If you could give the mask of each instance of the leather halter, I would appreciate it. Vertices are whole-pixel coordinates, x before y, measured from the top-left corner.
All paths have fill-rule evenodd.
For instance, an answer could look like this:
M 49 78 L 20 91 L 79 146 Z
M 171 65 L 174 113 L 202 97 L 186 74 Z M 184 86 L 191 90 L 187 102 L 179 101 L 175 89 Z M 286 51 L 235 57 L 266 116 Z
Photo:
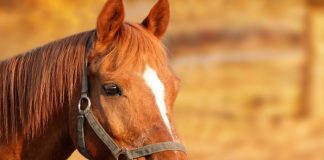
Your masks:
M 84 62 L 81 97 L 79 101 L 78 108 L 77 134 L 78 136 L 78 147 L 80 152 L 87 158 L 91 158 L 86 147 L 84 136 L 84 126 L 85 120 L 87 120 L 92 129 L 100 139 L 107 147 L 111 152 L 116 160 L 118 160 L 122 154 L 126 159 L 130 160 L 151 155 L 155 153 L 166 151 L 179 151 L 186 152 L 185 148 L 182 144 L 175 142 L 165 142 L 152 144 L 141 147 L 134 149 L 129 149 L 120 147 L 113 139 L 104 129 L 96 118 L 91 110 L 91 101 L 88 95 L 88 72 L 87 68 L 88 66 L 87 55 Z M 88 41 L 87 46 L 86 52 L 88 52 L 92 46 L 93 37 L 90 37 Z

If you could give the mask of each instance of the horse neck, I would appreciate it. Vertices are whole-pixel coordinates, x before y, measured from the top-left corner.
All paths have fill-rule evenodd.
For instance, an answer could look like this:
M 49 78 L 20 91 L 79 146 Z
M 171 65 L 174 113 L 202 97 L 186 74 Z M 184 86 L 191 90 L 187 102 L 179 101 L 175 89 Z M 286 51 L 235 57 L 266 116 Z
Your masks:
M 36 159 L 34 160 L 41 159 L 67 159 L 71 155 L 75 148 L 71 139 L 69 135 L 68 116 L 68 109 L 64 109 L 64 110 L 56 116 L 48 123 L 48 127 L 42 132 L 37 134 L 34 138 L 30 139 L 24 136 L 19 136 L 16 140 L 12 140 L 9 144 L 0 144 L 0 158 L 9 159 Z
M 61 127 L 67 122 L 60 120 L 62 121 L 56 121 L 55 123 L 51 122 L 50 125 L 51 125 L 44 133 L 40 134 L 31 140 L 27 140 L 24 138 L 20 137 L 8 144 L 0 144 L 0 158 L 7 159 L 36 159 L 34 160 L 41 159 L 67 159 L 72 153 L 75 149 L 71 140 L 69 136 L 67 127 Z
M 31 140 L 26 140 L 26 137 L 22 138 L 22 142 L 19 146 L 23 149 L 21 153 L 22 157 L 21 159 L 38 159 L 42 160 L 45 159 L 66 159 L 76 150 L 74 143 L 77 137 L 76 132 L 76 123 L 77 104 L 81 95 L 80 94 L 81 86 L 77 86 L 79 87 L 74 88 L 72 102 L 65 102 L 63 109 L 53 116 L 48 123 L 48 127 L 41 132 L 37 135 Z
M 25 152 L 26 155 L 35 154 L 31 156 L 33 157 L 43 159 L 67 159 L 74 150 L 74 148 L 72 140 L 71 140 L 69 135 L 68 118 L 67 111 L 66 113 L 65 111 L 66 115 L 58 114 L 61 116 L 58 116 L 49 123 L 48 129 L 46 129 L 44 133 L 41 133 L 38 137 L 34 139 L 29 143 L 28 142 L 23 145 L 27 145 L 26 144 L 29 146 L 23 147 L 28 149 L 30 148 L 36 151 L 44 152 L 41 154 L 30 151 Z

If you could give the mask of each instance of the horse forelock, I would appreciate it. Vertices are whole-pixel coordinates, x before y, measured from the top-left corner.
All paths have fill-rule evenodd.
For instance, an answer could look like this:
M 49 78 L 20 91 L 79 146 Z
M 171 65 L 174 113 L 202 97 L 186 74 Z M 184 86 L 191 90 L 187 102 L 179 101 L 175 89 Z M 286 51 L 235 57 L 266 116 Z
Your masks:
M 167 56 L 166 51 L 165 53 L 165 48 L 159 39 L 155 37 L 152 33 L 149 32 L 139 24 L 129 23 L 124 23 L 113 42 L 109 51 L 106 55 L 102 62 L 107 64 L 104 66 L 112 70 L 122 69 L 126 67 L 134 69 L 138 69 L 142 72 L 144 71 L 147 64 L 156 67 L 161 68 L 165 67 Z

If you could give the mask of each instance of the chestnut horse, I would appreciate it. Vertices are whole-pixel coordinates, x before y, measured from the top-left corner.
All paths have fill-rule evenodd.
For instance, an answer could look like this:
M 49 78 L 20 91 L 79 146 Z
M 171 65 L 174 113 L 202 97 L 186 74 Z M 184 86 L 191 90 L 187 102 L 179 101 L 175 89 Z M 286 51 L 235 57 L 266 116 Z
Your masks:
M 0 159 L 9 160 L 32 159 L 30 160 L 67 159 L 76 148 L 85 156 L 90 159 L 159 159 L 163 160 L 188 159 L 177 135 L 172 116 L 173 105 L 179 88 L 179 81 L 169 67 L 165 49 L 160 40 L 167 28 L 169 21 L 169 4 L 167 0 L 159 0 L 154 6 L 145 20 L 140 24 L 124 22 L 124 8 L 122 0 L 108 0 L 97 19 L 97 26 L 95 30 L 82 33 L 56 41 L 0 63 Z

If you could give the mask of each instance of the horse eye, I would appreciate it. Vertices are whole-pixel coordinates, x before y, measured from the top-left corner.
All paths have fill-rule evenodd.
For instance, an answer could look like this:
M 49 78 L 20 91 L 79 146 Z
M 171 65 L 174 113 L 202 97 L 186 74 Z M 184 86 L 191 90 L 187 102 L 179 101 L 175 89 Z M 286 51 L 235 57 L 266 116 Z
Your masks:
M 106 95 L 109 96 L 121 96 L 122 94 L 120 88 L 115 84 L 107 84 L 103 86 L 103 89 Z

